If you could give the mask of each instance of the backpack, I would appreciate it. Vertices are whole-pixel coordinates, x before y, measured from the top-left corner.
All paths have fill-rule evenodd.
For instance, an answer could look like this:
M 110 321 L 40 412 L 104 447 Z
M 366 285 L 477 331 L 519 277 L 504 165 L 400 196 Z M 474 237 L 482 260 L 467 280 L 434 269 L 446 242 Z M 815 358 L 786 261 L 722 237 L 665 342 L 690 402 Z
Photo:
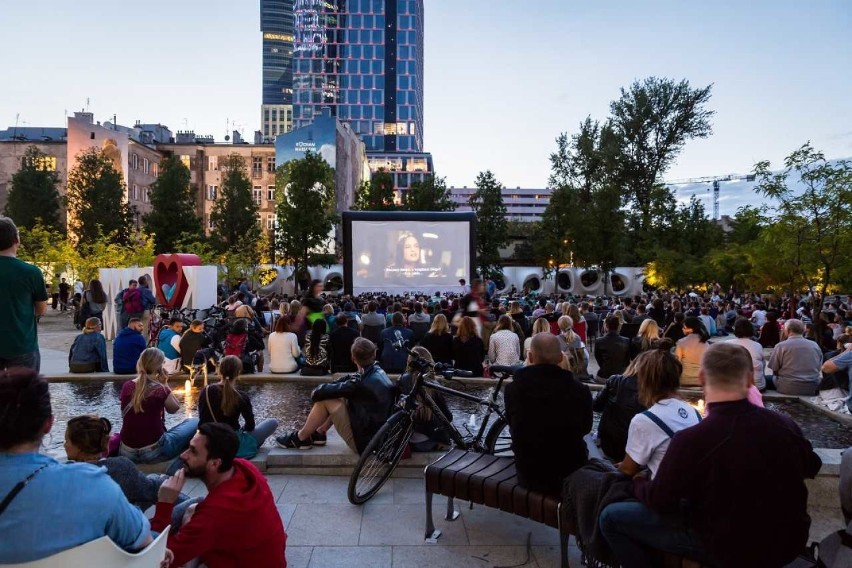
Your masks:
M 123 297 L 124 293 L 129 289 L 125 288 L 116 295 L 114 299 L 114 303 L 117 313 L 123 313 Z
M 245 351 L 248 339 L 248 334 L 241 334 L 237 335 L 231 334 L 227 335 L 224 345 L 224 355 L 231 355 L 242 358 Z
M 143 305 L 141 292 L 137 289 L 132 289 L 128 288 L 122 295 L 123 305 L 123 309 L 125 313 L 143 313 Z

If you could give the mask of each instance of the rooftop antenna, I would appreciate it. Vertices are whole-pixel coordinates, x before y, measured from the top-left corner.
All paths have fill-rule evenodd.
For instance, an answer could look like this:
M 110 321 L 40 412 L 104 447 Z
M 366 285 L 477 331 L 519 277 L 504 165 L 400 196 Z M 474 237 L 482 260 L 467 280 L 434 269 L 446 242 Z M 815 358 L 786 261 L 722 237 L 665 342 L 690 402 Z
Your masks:
M 90 102 L 90 100 L 88 96 L 86 99 L 86 112 L 89 112 Z

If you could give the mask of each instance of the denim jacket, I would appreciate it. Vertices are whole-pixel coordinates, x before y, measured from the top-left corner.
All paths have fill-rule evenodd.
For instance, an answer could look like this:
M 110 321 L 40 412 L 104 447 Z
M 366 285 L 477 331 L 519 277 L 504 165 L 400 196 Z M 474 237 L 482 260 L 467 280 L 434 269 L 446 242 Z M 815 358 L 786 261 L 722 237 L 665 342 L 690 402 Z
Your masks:
M 69 363 L 73 362 L 99 362 L 102 371 L 108 371 L 109 367 L 107 361 L 105 337 L 99 332 L 84 333 L 78 335 L 75 339 L 69 352 Z

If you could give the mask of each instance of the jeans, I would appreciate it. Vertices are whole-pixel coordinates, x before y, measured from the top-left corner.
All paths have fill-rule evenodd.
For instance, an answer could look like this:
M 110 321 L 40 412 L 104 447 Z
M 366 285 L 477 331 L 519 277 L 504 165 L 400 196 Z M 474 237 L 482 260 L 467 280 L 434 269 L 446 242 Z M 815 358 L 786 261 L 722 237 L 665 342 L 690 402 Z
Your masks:
M 198 418 L 189 418 L 163 434 L 157 443 L 149 447 L 137 449 L 128 447 L 121 443 L 119 455 L 127 458 L 136 463 L 157 463 L 174 459 L 184 451 L 197 430 L 199 422 Z
M 673 517 L 660 515 L 652 511 L 639 501 L 627 501 L 610 504 L 602 512 L 599 521 L 600 529 L 623 568 L 644 568 L 658 566 L 653 551 L 664 551 L 707 563 L 712 564 L 697 534 L 693 531 L 684 527 L 680 520 Z
M 256 440 L 258 448 L 262 446 L 266 439 L 270 437 L 278 429 L 278 422 L 274 419 L 267 419 L 256 425 L 254 430 L 248 433 Z
M 30 368 L 38 372 L 40 371 L 40 352 L 37 348 L 35 351 L 10 357 L 0 357 L 0 370 L 10 369 L 16 367 Z

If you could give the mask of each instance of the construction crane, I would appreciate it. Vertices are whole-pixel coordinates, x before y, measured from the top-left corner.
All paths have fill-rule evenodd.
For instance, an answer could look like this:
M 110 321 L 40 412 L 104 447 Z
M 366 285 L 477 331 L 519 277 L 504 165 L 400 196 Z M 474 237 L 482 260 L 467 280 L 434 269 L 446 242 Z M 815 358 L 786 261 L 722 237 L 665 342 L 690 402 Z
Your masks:
M 739 174 L 728 174 L 720 176 L 713 176 L 666 181 L 665 185 L 669 186 L 674 185 L 680 185 L 706 183 L 712 183 L 713 191 L 713 219 L 716 220 L 720 219 L 719 207 L 720 181 L 741 181 L 754 182 L 756 178 L 754 174 L 741 175 Z

